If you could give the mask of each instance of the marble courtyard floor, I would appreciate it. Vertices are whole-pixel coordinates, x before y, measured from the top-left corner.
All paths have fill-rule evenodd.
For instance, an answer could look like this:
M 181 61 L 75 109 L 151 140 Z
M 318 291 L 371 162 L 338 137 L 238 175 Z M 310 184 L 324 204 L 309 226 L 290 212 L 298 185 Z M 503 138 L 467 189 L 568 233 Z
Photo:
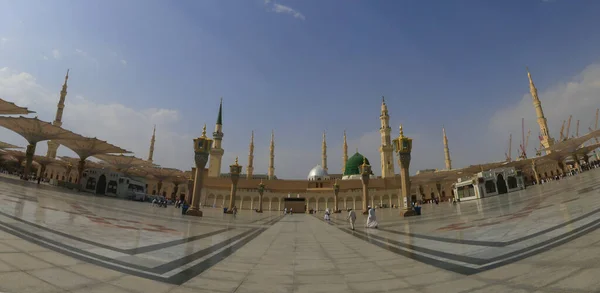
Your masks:
M 184 217 L 174 207 L 156 208 L 148 204 L 74 193 L 45 185 L 38 186 L 12 178 L 0 177 L 0 292 L 144 292 L 239 292 L 424 292 L 512 292 L 600 292 L 600 186 L 600 169 L 566 179 L 528 188 L 524 191 L 458 204 L 423 205 L 423 216 L 406 219 L 400 218 L 396 209 L 378 209 L 379 229 L 363 229 L 365 218 L 359 214 L 357 230 L 349 230 L 344 214 L 334 214 L 330 223 L 323 222 L 321 214 L 313 215 L 299 214 L 284 216 L 277 212 L 254 213 L 242 210 L 236 218 L 217 209 L 204 209 L 205 218 Z

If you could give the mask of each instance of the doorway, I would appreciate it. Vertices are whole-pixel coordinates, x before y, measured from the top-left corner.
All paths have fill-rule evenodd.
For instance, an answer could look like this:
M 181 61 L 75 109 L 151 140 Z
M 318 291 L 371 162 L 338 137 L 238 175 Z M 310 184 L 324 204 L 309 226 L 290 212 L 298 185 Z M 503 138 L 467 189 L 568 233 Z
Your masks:
M 96 186 L 96 194 L 103 195 L 105 194 L 106 190 L 106 177 L 103 173 L 98 179 Z
M 508 192 L 506 182 L 502 174 L 498 174 L 496 184 L 498 192 L 498 194 L 504 194 Z

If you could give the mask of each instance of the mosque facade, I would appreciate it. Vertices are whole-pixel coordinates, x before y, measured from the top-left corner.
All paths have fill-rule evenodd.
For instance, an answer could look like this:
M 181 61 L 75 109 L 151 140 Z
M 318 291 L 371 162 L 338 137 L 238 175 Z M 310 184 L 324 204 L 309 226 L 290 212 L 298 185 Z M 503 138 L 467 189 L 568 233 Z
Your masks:
M 360 209 L 362 205 L 362 185 L 359 166 L 364 163 L 371 165 L 370 161 L 357 151 L 349 156 L 346 134 L 344 130 L 343 137 L 341 174 L 329 173 L 329 167 L 327 163 L 327 146 L 325 133 L 323 134 L 321 163 L 307 172 L 307 179 L 289 180 L 278 179 L 275 172 L 275 132 L 271 133 L 269 162 L 267 174 L 256 174 L 254 167 L 254 133 L 251 134 L 246 172 L 240 176 L 234 205 L 241 209 L 257 209 L 259 200 L 258 187 L 262 182 L 265 186 L 263 201 L 263 210 L 283 210 L 285 198 L 305 198 L 306 210 L 321 210 L 334 208 L 334 185 L 339 186 L 338 201 L 338 209 Z M 400 175 L 396 173 L 396 168 L 399 164 L 398 157 L 394 153 L 388 108 L 383 98 L 381 105 L 380 118 L 380 176 L 370 175 L 368 205 L 386 207 L 403 206 L 400 188 Z M 222 146 L 222 142 L 225 137 L 223 130 L 223 105 L 221 99 L 213 134 L 213 145 L 205 175 L 201 199 L 202 206 L 228 207 L 231 182 L 229 174 L 221 173 L 223 164 L 222 159 L 225 151 Z M 425 200 L 437 198 L 443 201 L 453 197 L 453 188 L 457 179 L 411 183 L 411 200 Z M 555 142 L 550 136 L 537 91 L 528 72 L 531 93 L 540 129 L 540 148 L 547 148 Z M 146 178 L 147 194 L 159 194 L 171 197 L 176 190 L 190 201 L 191 195 L 188 183 L 176 187 L 168 181 L 161 184 L 154 180 Z M 43 177 L 68 182 L 77 182 L 77 169 L 63 166 L 49 165 Z M 559 174 L 564 170 L 557 162 L 547 161 L 535 167 L 540 178 L 548 178 Z M 60 96 L 54 124 L 61 126 L 67 87 L 68 71 Z M 445 129 L 442 130 L 446 170 L 452 170 L 452 163 Z M 523 166 L 522 171 L 526 185 L 536 180 L 533 168 Z M 59 144 L 50 141 L 47 156 L 54 158 Z M 155 135 L 155 128 L 151 140 L 148 161 L 153 162 Z

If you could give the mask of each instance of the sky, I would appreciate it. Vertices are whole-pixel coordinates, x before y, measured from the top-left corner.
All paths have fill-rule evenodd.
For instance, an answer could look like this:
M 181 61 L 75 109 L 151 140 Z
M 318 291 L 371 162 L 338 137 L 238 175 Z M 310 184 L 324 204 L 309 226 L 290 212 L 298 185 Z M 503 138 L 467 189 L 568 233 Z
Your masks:
M 476 0 L 454 1 L 231 0 L 181 1 L 134 0 L 126 1 L 27 0 L 17 1 L 0 0 L 0 97 L 36 111 L 40 120 L 53 121 L 66 69 L 71 69 L 63 126 L 82 135 L 97 137 L 132 151 L 138 157 L 147 158 L 152 128 L 156 125 L 155 164 L 187 170 L 193 166 L 193 138 L 200 136 L 204 123 L 212 133 L 220 100 L 223 96 L 223 173 L 238 155 L 243 166 L 247 165 L 248 147 L 251 131 L 255 132 L 255 173 L 267 173 L 271 130 L 275 133 L 275 174 L 280 178 L 305 178 L 310 169 L 321 162 L 321 134 L 326 131 L 329 173 L 342 172 L 342 134 L 347 131 L 350 156 L 357 149 L 379 167 L 381 96 L 386 96 L 393 136 L 398 137 L 398 125 L 403 124 L 405 134 L 414 139 L 411 174 L 421 169 L 444 168 L 442 127 L 446 128 L 454 169 L 481 162 L 504 160 L 510 132 L 513 136 L 512 154 L 515 158 L 522 134 L 521 119 L 525 117 L 525 132 L 531 130 L 527 153 L 534 154 L 539 131 L 529 93 L 526 66 L 531 70 L 553 136 L 558 136 L 562 121 L 573 115 L 571 133 L 575 133 L 575 123 L 579 119 L 581 134 L 594 124 L 596 108 L 600 107 L 600 38 L 599 1 L 535 0 L 480 1 Z M 8 130 L 0 129 L 0 140 L 24 146 L 25 140 Z M 47 143 L 39 143 L 35 154 L 46 154 Z M 60 146 L 59 155 L 76 156 L 69 150 Z

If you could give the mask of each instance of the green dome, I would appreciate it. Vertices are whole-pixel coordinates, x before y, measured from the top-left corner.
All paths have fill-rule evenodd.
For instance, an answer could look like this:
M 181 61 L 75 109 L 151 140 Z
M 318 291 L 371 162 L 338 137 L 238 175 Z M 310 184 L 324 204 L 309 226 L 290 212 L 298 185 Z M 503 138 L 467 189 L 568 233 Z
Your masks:
M 364 157 L 364 156 L 357 152 L 355 154 L 348 159 L 346 163 L 344 172 L 343 174 L 344 176 L 349 175 L 360 175 L 360 170 L 359 166 L 363 164 L 363 160 L 366 160 L 366 163 L 370 165 L 369 160 Z

